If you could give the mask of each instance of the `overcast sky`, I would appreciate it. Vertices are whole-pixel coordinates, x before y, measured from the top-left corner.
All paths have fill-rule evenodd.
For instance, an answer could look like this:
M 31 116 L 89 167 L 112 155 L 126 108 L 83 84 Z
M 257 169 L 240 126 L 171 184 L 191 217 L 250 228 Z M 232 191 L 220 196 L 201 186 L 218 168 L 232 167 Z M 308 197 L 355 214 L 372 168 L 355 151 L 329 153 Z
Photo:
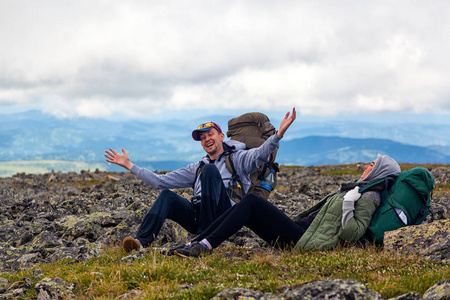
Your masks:
M 172 111 L 182 112 L 196 110 L 287 110 L 294 106 L 301 114 L 326 116 L 379 113 L 450 114 L 450 17 L 450 1 L 298 1 L 270 1 L 260 0 L 238 1 L 148 1 L 83 1 L 46 1 L 0 0 L 0 112 L 12 112 L 34 108 L 62 117 L 84 116 L 96 117 L 157 115 Z

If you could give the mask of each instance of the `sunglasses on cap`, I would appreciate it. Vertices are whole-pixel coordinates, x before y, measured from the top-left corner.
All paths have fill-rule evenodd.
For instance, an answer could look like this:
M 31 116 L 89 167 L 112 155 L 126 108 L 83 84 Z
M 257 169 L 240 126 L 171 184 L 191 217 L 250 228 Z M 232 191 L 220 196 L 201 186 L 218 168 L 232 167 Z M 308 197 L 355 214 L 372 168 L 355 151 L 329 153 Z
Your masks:
M 194 140 L 199 141 L 200 139 L 200 132 L 206 131 L 212 129 L 212 128 L 216 129 L 219 133 L 222 133 L 222 131 L 219 125 L 211 121 L 210 122 L 206 122 L 201 124 L 197 127 L 197 129 L 192 132 L 192 136 Z
M 204 130 L 212 128 L 216 128 L 216 129 L 220 130 L 220 127 L 215 123 L 210 121 L 210 122 L 203 123 L 198 126 L 197 130 Z

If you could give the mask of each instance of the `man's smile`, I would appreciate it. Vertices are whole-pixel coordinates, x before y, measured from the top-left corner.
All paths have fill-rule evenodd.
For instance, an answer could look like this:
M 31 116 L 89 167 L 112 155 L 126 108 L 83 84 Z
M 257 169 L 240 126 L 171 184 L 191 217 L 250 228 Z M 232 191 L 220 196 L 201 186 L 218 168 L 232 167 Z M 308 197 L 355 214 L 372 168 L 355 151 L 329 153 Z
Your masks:
M 218 155 L 220 155 L 223 151 L 223 147 L 222 145 L 224 136 L 223 133 L 219 132 L 215 129 L 214 128 L 207 131 L 203 132 L 200 133 L 200 137 L 201 145 L 208 155 L 212 160 L 216 159 Z

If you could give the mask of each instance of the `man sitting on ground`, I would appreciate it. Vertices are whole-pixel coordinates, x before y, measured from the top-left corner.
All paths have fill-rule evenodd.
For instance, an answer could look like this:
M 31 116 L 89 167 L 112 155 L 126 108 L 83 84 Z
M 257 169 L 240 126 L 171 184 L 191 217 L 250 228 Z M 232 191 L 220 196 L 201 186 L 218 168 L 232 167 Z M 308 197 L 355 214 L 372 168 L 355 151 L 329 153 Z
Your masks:
M 111 149 L 105 151 L 106 161 L 122 166 L 153 187 L 163 189 L 144 219 L 135 237 L 126 237 L 123 242 L 123 247 L 127 252 L 144 247 L 149 247 L 159 233 L 164 221 L 168 218 L 174 221 L 191 233 L 200 233 L 228 209 L 235 204 L 227 194 L 227 188 L 232 176 L 225 164 L 225 152 L 234 151 L 233 159 L 236 170 L 242 182 L 244 192 L 247 193 L 251 183 L 249 175 L 263 164 L 268 161 L 270 155 L 278 146 L 280 140 L 286 131 L 296 118 L 296 112 L 294 107 L 292 113 L 287 113 L 281 123 L 278 132 L 270 137 L 260 147 L 246 150 L 243 143 L 231 140 L 224 142 L 224 134 L 219 125 L 213 122 L 202 123 L 192 133 L 193 139 L 200 142 L 207 155 L 202 159 L 204 165 L 197 179 L 197 170 L 202 162 L 197 162 L 190 164 L 186 167 L 162 175 L 153 173 L 147 169 L 139 167 L 131 162 L 126 151 L 122 147 L 122 155 Z M 190 201 L 169 190 L 173 188 L 185 188 L 193 186 L 194 192 Z

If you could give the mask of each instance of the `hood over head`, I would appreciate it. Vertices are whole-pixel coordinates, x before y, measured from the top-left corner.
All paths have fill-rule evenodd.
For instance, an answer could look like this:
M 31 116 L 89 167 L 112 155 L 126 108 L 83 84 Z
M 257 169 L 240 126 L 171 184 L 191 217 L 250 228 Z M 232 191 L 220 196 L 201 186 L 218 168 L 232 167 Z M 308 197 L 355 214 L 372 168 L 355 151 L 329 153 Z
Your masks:
M 392 158 L 386 155 L 384 155 L 378 154 L 376 160 L 375 165 L 374 165 L 372 170 L 367 176 L 364 180 L 365 181 L 370 181 L 380 179 L 389 176 L 397 176 L 400 174 L 401 170 L 399 164 Z

